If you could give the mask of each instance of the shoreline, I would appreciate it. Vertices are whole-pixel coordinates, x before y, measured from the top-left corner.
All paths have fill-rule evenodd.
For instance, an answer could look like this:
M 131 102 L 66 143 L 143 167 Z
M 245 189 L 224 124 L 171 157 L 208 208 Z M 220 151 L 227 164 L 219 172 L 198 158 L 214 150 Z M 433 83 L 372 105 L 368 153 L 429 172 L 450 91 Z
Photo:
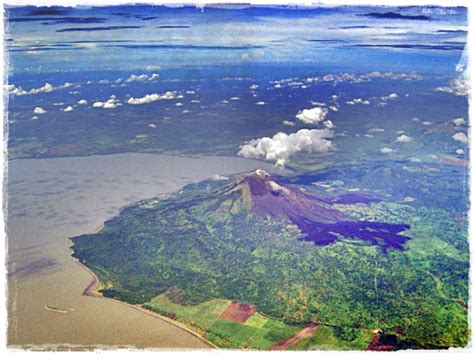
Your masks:
M 144 154 L 148 155 L 163 156 L 170 158 L 180 158 L 198 160 L 208 158 L 216 158 L 237 159 L 251 161 L 271 166 L 275 169 L 274 162 L 252 158 L 244 158 L 237 155 L 219 154 L 210 154 L 206 153 L 198 154 L 189 154 L 179 153 L 175 154 L 171 153 L 131 151 L 125 151 L 123 152 L 116 152 L 95 154 L 65 155 L 42 157 L 21 157 L 9 158 L 8 153 L 5 157 L 3 165 L 7 165 L 13 162 L 18 161 L 38 160 L 42 161 L 56 159 L 80 158 L 103 157 L 122 155 L 135 154 L 139 155 Z M 285 166 L 284 168 L 279 170 L 276 174 L 285 176 L 290 175 L 296 171 L 294 167 Z
M 10 228 L 7 240 L 14 253 L 12 257 L 21 258 L 27 266 L 31 264 L 23 254 L 37 247 L 38 235 L 48 235 L 37 257 L 62 263 L 72 257 L 71 247 L 74 236 L 99 232 L 105 226 L 105 222 L 119 214 L 123 208 L 136 202 L 169 194 L 189 184 L 211 178 L 214 173 L 229 176 L 241 174 L 261 168 L 271 171 L 275 169 L 270 163 L 237 157 L 203 156 L 196 158 L 180 158 L 175 156 L 150 153 L 119 153 L 115 154 L 76 157 L 16 159 L 8 162 L 8 198 L 15 202 L 8 223 Z M 16 327 L 8 327 L 9 347 L 20 347 L 43 346 L 47 344 L 61 344 L 71 349 L 76 348 L 76 344 L 69 344 L 71 329 L 75 331 L 74 342 L 94 345 L 98 349 L 109 343 L 111 349 L 124 344 L 132 348 L 153 349 L 175 349 L 216 348 L 215 344 L 204 338 L 200 329 L 148 311 L 140 306 L 123 303 L 127 308 L 109 303 L 98 303 L 80 295 L 84 293 L 97 298 L 103 296 L 95 291 L 101 287 L 93 271 L 73 257 L 74 261 L 65 268 L 58 268 L 46 273 L 39 272 L 12 285 L 12 291 L 19 292 L 8 304 L 8 316 L 16 321 Z M 55 322 L 56 312 L 45 311 L 45 307 L 56 297 L 69 303 L 82 312 L 76 312 L 74 318 L 64 316 L 60 324 Z M 103 326 L 110 318 L 118 322 L 127 322 L 126 314 L 133 316 L 134 328 L 127 331 L 121 326 L 116 332 Z M 95 319 L 99 320 L 98 324 L 86 326 L 76 320 L 84 318 Z M 62 283 L 60 288 L 47 286 L 51 278 Z M 15 308 L 12 301 L 17 299 L 27 305 L 21 309 Z M 74 267 L 76 262 L 89 273 L 80 275 L 80 271 Z M 158 334 L 156 340 L 143 335 L 141 329 L 148 334 Z M 19 288 L 27 283 L 32 287 L 31 291 Z M 49 214 L 47 222 L 42 216 L 46 207 Z M 79 282 L 73 278 L 74 273 L 82 276 Z M 97 307 L 102 308 L 104 312 L 97 315 Z M 40 323 L 51 325 L 44 328 Z M 91 204 L 96 210 L 90 209 Z M 137 313 L 132 308 L 142 313 Z
M 157 152 L 145 151 L 123 151 L 121 152 L 109 152 L 111 153 L 102 152 L 98 154 L 94 153 L 88 154 L 78 154 L 50 156 L 38 157 L 33 156 L 27 157 L 19 157 L 9 158 L 7 153 L 5 158 L 5 162 L 9 162 L 21 160 L 46 160 L 53 159 L 90 157 L 99 156 L 110 156 L 124 154 L 141 154 L 160 155 L 169 157 L 173 157 L 195 159 L 200 159 L 206 157 L 212 157 L 235 158 L 242 158 L 236 155 L 223 155 L 203 153 L 204 154 L 193 154 L 177 153 L 177 154 L 155 151 Z M 250 159 L 253 160 L 260 161 L 257 159 Z
M 99 291 L 103 286 L 98 277 L 92 270 L 71 255 L 70 257 L 85 270 L 91 275 L 92 279 L 88 286 L 83 290 L 82 296 L 97 298 L 114 302 L 128 307 L 139 311 L 149 316 L 157 318 L 179 328 L 196 337 L 204 342 L 209 345 L 211 349 L 218 349 L 218 347 L 214 344 L 193 330 L 187 327 L 182 323 L 171 319 L 159 314 L 146 309 L 139 305 L 130 304 L 113 298 L 104 297 Z M 181 349 L 177 348 L 175 350 L 185 350 L 186 348 Z M 148 349 L 154 349 L 152 348 L 145 348 Z M 154 348 L 157 349 L 162 349 L 160 348 Z

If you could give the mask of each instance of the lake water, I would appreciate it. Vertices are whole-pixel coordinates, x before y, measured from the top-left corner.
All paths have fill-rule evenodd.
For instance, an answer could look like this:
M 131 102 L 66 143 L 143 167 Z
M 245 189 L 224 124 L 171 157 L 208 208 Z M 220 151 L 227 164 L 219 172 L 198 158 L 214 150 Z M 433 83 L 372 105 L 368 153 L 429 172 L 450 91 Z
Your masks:
M 116 215 L 123 206 L 140 200 L 176 190 L 189 183 L 211 177 L 215 174 L 230 174 L 262 168 L 273 170 L 269 164 L 237 158 L 207 157 L 196 159 L 150 154 L 127 153 L 114 155 L 67 158 L 16 160 L 10 162 L 8 169 L 7 197 L 8 208 L 5 214 L 7 218 L 8 256 L 8 343 L 10 347 L 55 348 L 90 348 L 100 346 L 107 347 L 200 348 L 210 347 L 204 341 L 169 323 L 112 300 L 82 296 L 82 292 L 91 281 L 91 275 L 70 256 L 70 237 L 95 231 L 108 219 Z M 68 311 L 64 313 L 46 310 L 47 305 Z

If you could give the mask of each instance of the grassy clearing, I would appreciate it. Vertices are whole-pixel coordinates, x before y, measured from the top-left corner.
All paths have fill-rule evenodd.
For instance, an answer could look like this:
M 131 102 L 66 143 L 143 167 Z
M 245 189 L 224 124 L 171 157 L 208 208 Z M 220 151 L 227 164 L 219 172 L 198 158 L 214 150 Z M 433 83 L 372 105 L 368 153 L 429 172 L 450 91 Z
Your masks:
M 245 325 L 261 329 L 267 322 L 268 320 L 269 319 L 260 314 L 261 313 L 256 312 L 248 319 L 247 320 L 244 324 Z

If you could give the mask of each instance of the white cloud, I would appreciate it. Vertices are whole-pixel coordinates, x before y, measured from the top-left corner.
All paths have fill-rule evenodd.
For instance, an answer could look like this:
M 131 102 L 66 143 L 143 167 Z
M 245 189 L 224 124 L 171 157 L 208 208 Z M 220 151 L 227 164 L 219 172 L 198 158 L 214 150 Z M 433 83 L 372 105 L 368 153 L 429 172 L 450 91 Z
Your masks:
M 88 101 L 84 99 L 82 99 L 78 101 L 77 104 L 82 105 L 87 105 L 88 103 Z
M 398 98 L 398 94 L 396 93 L 391 93 L 385 96 L 382 96 L 381 99 L 382 101 L 393 100 Z
M 139 81 L 140 82 L 151 81 L 156 80 L 159 76 L 159 74 L 155 73 L 150 74 L 152 75 L 145 75 L 147 74 L 138 75 L 132 74 L 124 81 L 127 82 L 127 83 Z
M 327 120 L 323 122 L 323 124 L 326 128 L 331 129 L 335 127 L 333 126 L 335 126 L 331 120 Z
M 19 96 L 36 94 L 43 93 L 48 93 L 56 90 L 68 88 L 74 85 L 71 83 L 66 82 L 62 85 L 56 87 L 49 83 L 45 83 L 42 87 L 36 88 L 34 88 L 30 90 L 24 90 L 24 89 L 20 87 L 16 87 L 15 85 L 8 85 L 7 88 L 9 94 Z
M 407 135 L 403 134 L 399 136 L 398 136 L 396 140 L 396 142 L 404 143 L 408 143 L 413 141 L 413 138 Z
M 247 158 L 262 159 L 275 162 L 277 166 L 283 166 L 288 162 L 289 158 L 295 154 L 302 152 L 311 153 L 321 153 L 326 152 L 332 147 L 332 143 L 331 139 L 334 135 L 333 131 L 326 129 L 314 129 L 310 130 L 306 129 L 302 129 L 294 133 L 288 134 L 280 132 L 271 137 L 265 137 L 252 140 L 241 146 L 238 155 Z
M 149 128 L 153 128 L 153 129 L 157 127 L 156 124 L 152 123 L 151 122 L 148 126 Z
M 379 128 L 375 127 L 377 128 L 372 128 L 367 131 L 369 132 L 373 132 L 371 133 L 376 132 L 383 132 L 386 130 L 382 128 Z
M 317 124 L 325 119 L 326 115 L 327 115 L 328 111 L 326 108 L 316 107 L 315 108 L 309 109 L 303 109 L 303 110 L 298 112 L 298 113 L 295 117 L 304 123 L 309 124 Z
M 155 65 L 151 65 L 144 68 L 147 70 L 159 70 L 162 68 L 159 66 Z
M 228 100 L 237 101 L 235 100 L 240 100 L 240 97 L 232 97 Z
M 112 95 L 107 101 L 103 102 L 98 101 L 93 104 L 92 107 L 96 108 L 113 109 L 117 107 L 123 105 L 116 99 L 115 95 Z
M 467 144 L 469 140 L 466 134 L 462 132 L 458 132 L 453 135 L 452 138 L 456 141 Z
M 290 126 L 294 126 L 295 124 L 296 123 L 286 120 L 285 119 L 282 123 L 285 125 Z
M 74 110 L 72 106 L 70 106 L 66 107 L 63 111 L 66 112 L 70 112 Z
M 47 111 L 43 108 L 38 106 L 38 107 L 35 108 L 33 112 L 36 114 L 43 114 Z
M 175 99 L 176 97 L 176 92 L 173 92 L 169 91 L 161 95 L 156 93 L 150 94 L 148 94 L 141 98 L 134 98 L 132 97 L 128 99 L 127 103 L 130 104 L 136 105 L 141 104 L 145 104 L 160 100 L 164 100 Z
M 370 101 L 368 100 L 364 100 L 361 98 L 355 98 L 355 99 L 347 101 L 346 100 L 346 104 L 353 105 L 359 104 L 366 105 L 370 104 Z
M 255 104 L 257 105 L 265 105 L 265 102 L 261 101 L 260 101 Z
M 384 147 L 380 149 L 381 152 L 385 154 L 388 154 L 393 152 L 395 151 L 391 148 L 387 147 Z
M 450 81 L 448 86 L 444 86 L 438 87 L 435 88 L 435 91 L 440 92 L 450 93 L 455 95 L 458 96 L 467 96 L 469 91 L 469 84 L 465 77 L 460 77 L 460 78 Z
M 338 111 L 338 107 L 336 106 L 329 106 L 329 109 L 336 112 Z
M 415 72 L 408 73 L 404 73 L 382 72 L 375 71 L 365 74 L 359 74 L 344 72 L 346 73 L 334 74 L 329 74 L 321 77 L 317 76 L 311 77 L 304 79 L 306 83 L 327 82 L 333 82 L 334 85 L 344 82 L 355 83 L 369 82 L 373 79 L 398 80 L 408 81 L 419 80 L 423 78 Z M 286 79 L 282 79 L 278 81 L 274 81 L 277 85 L 284 84 L 290 85 L 292 81 L 298 78 L 288 78 Z
M 465 153 L 463 149 L 460 148 L 458 149 L 454 152 L 458 155 L 463 155 Z
M 453 124 L 456 126 L 461 126 L 466 124 L 466 120 L 465 122 L 464 118 L 460 117 L 458 118 L 456 118 L 452 120 Z

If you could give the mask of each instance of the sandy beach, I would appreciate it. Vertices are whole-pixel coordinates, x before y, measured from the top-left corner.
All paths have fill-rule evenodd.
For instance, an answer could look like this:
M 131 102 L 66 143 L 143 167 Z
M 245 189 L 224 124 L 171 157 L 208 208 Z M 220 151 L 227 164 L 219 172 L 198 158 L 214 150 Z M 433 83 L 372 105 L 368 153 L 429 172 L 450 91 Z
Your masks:
M 209 348 L 210 344 L 195 334 L 170 321 L 136 306 L 100 297 L 88 297 L 82 293 L 90 286 L 95 287 L 93 275 L 71 257 L 69 237 L 93 232 L 126 205 L 140 200 L 176 190 L 189 183 L 211 177 L 216 174 L 225 175 L 262 168 L 273 170 L 269 164 L 236 158 L 210 157 L 196 159 L 147 154 L 130 153 L 104 156 L 26 160 L 11 161 L 8 168 L 7 199 L 8 274 L 8 345 L 12 348 L 55 349 L 84 349 L 118 347 L 141 348 Z M 67 310 L 61 313 L 53 309 Z

